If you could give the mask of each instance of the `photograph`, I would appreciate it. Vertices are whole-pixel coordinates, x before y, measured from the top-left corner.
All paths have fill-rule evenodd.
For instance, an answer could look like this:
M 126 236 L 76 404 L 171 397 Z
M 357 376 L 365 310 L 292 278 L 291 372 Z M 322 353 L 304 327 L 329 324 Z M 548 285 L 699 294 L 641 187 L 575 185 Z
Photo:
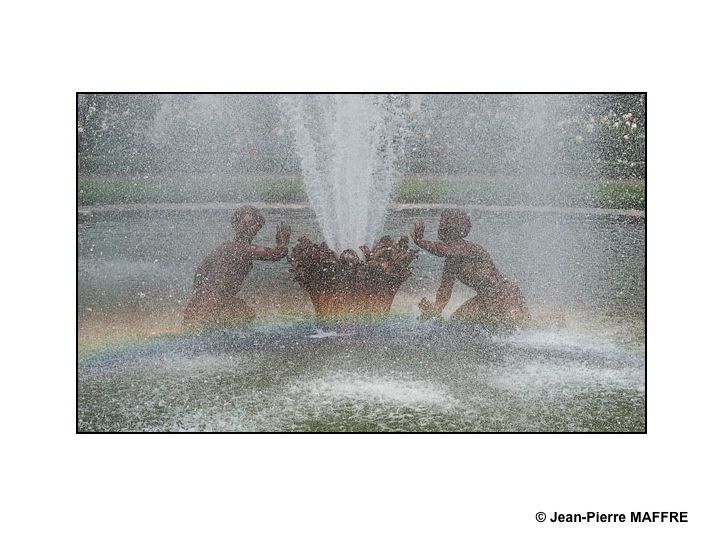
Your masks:
M 646 176 L 647 93 L 643 92 L 487 93 L 140 93 L 76 92 L 77 284 L 76 433 L 602 433 L 647 434 L 646 305 Z
M 717 18 L 711 4 L 520 2 L 173 2 L 83 2 L 7 4 L 5 31 L 4 139 L 5 345 L 3 380 L 3 538 L 97 540 L 220 539 L 405 540 L 563 539 L 699 540 L 720 537 L 717 519 L 716 354 L 716 156 L 720 110 L 716 105 Z

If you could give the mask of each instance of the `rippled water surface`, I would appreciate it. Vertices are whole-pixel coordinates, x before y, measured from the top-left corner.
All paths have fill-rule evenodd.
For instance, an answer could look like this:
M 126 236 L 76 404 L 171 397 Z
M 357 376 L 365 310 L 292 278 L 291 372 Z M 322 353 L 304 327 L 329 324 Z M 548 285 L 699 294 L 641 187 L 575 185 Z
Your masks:
M 414 321 L 387 321 L 324 334 L 320 339 L 310 327 L 216 333 L 200 337 L 162 338 L 95 357 L 80 364 L 80 429 L 85 430 L 149 430 L 412 431 L 644 431 L 644 370 L 643 351 L 562 332 L 522 332 L 509 336 L 490 336 L 481 328 L 437 323 L 422 325 Z

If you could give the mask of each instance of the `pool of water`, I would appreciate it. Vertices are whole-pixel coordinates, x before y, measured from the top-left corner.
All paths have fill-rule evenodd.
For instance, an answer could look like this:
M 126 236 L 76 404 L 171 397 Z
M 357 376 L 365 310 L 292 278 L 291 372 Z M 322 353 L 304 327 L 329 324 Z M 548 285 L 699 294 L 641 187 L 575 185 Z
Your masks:
M 643 431 L 645 427 L 644 408 L 644 358 L 642 348 L 622 346 L 577 332 L 528 330 L 505 336 L 491 335 L 478 327 L 435 322 L 423 324 L 413 320 L 390 320 L 357 326 L 317 330 L 311 324 L 229 331 L 198 336 L 164 337 L 98 354 L 79 364 L 79 429 L 93 431 L 555 431 Z
M 645 218 L 584 213 L 470 211 L 474 226 L 469 238 L 486 246 L 504 273 L 519 283 L 528 298 L 533 321 L 530 328 L 508 335 L 490 335 L 480 327 L 439 322 L 418 323 L 416 304 L 422 296 L 433 297 L 440 278 L 441 260 L 422 253 L 413 266 L 413 276 L 400 288 L 390 319 L 340 328 L 317 328 L 308 297 L 292 280 L 287 263 L 257 263 L 241 292 L 259 315 L 253 327 L 200 335 L 183 335 L 178 325 L 197 264 L 216 244 L 230 237 L 227 208 L 85 211 L 79 219 L 78 312 L 80 351 L 78 366 L 78 423 L 81 431 L 645 431 Z M 257 242 L 272 244 L 275 223 L 281 219 L 291 222 L 294 242 L 299 235 L 320 238 L 312 213 L 304 208 L 266 208 L 268 221 Z M 434 237 L 439 210 L 397 209 L 390 213 L 385 230 L 395 236 L 409 233 L 415 220 L 426 219 L 428 237 Z M 447 313 L 471 296 L 471 291 L 457 284 Z

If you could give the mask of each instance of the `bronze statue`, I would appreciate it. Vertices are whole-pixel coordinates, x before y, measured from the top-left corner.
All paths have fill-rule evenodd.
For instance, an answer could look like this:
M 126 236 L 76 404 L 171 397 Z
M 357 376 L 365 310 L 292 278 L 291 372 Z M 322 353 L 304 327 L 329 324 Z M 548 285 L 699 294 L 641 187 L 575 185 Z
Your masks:
M 440 316 L 451 296 L 455 279 L 476 291 L 477 295 L 466 302 L 456 310 L 452 316 L 453 320 L 475 321 L 501 327 L 516 327 L 526 324 L 529 320 L 529 312 L 519 287 L 506 278 L 496 267 L 488 252 L 481 246 L 465 240 L 471 228 L 471 222 L 465 211 L 458 209 L 447 209 L 442 212 L 438 232 L 439 243 L 424 239 L 424 224 L 423 220 L 416 222 L 413 239 L 418 246 L 434 255 L 445 258 L 444 270 L 434 304 L 424 297 L 419 304 L 423 318 Z
M 191 327 L 232 324 L 251 321 L 255 316 L 254 311 L 243 300 L 236 297 L 242 283 L 252 267 L 255 260 L 266 261 L 278 261 L 287 255 L 291 228 L 282 222 L 277 226 L 276 247 L 264 247 L 253 244 L 252 240 L 264 225 L 265 219 L 254 206 L 243 206 L 232 214 L 231 223 L 236 233 L 235 240 L 224 243 L 211 252 L 202 262 L 196 271 L 193 286 L 193 292 L 184 314 L 184 325 Z
M 309 294 L 319 320 L 334 320 L 360 318 L 388 314 L 394 298 L 401 284 L 411 275 L 410 264 L 417 255 L 417 250 L 410 250 L 407 236 L 395 242 L 388 236 L 384 236 L 371 248 L 365 245 L 359 247 L 365 259 L 363 261 L 353 249 L 346 249 L 339 256 L 324 243 L 317 244 L 305 237 L 300 238 L 289 258 L 294 277 Z

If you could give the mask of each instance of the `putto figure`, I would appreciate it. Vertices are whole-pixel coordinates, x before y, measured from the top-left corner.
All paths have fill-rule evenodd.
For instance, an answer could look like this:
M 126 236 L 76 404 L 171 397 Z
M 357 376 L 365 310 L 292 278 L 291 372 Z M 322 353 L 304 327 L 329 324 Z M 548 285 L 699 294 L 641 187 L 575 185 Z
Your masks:
M 265 219 L 254 206 L 243 206 L 232 214 L 231 222 L 236 234 L 235 239 L 219 246 L 202 261 L 195 274 L 192 295 L 185 311 L 184 325 L 191 327 L 232 324 L 248 322 L 255 317 L 254 311 L 243 300 L 236 297 L 242 283 L 252 267 L 255 260 L 268 261 L 278 261 L 287 256 L 291 228 L 282 222 L 277 226 L 276 247 L 264 247 L 253 244 L 252 240 L 265 224 Z
M 458 209 L 447 209 L 442 212 L 438 232 L 439 243 L 424 239 L 424 221 L 416 222 L 413 239 L 418 246 L 434 255 L 445 258 L 444 270 L 434 304 L 424 297 L 419 304 L 424 319 L 440 315 L 450 299 L 455 279 L 475 290 L 477 295 L 466 302 L 455 311 L 451 318 L 456 320 L 475 321 L 488 324 L 494 327 L 511 328 L 526 324 L 529 320 L 529 313 L 524 299 L 518 286 L 507 279 L 496 267 L 487 251 L 479 245 L 464 240 L 470 231 L 471 223 L 467 213 Z

